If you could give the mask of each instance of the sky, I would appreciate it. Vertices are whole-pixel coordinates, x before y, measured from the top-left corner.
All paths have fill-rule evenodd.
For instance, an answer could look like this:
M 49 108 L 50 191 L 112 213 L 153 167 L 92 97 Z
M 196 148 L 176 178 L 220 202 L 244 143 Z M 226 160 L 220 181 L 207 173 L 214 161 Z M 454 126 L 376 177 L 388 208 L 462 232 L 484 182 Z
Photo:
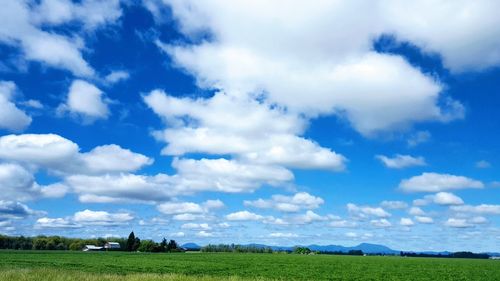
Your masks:
M 7 235 L 59 235 L 71 237 L 126 237 L 132 230 L 142 239 L 174 239 L 181 243 L 257 243 L 286 246 L 316 244 L 356 245 L 360 243 L 379 243 L 401 251 L 500 251 L 500 152 L 498 141 L 500 134 L 500 23 L 498 1 L 420 1 L 412 3 L 393 0 L 355 1 L 103 0 L 3 0 L 0 15 L 0 233 Z

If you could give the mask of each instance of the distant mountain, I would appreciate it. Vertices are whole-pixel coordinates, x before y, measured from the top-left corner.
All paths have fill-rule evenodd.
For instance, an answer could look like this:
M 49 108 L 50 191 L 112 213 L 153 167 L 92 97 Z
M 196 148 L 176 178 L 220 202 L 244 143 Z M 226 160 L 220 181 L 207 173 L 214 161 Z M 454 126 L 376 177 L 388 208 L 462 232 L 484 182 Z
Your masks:
M 180 246 L 183 248 L 189 250 L 200 250 L 201 248 L 202 247 L 194 243 L 187 243 Z
M 296 247 L 306 247 L 314 251 L 327 252 L 341 252 L 346 253 L 352 250 L 360 250 L 367 254 L 380 254 L 395 255 L 399 255 L 400 250 L 394 250 L 388 247 L 383 245 L 366 243 L 362 243 L 352 247 L 348 247 L 337 245 L 318 245 L 314 244 L 306 246 L 298 245 Z M 291 252 L 295 247 L 293 246 L 271 246 L 263 244 L 247 244 L 242 246 L 261 248 L 270 248 L 274 251 L 287 251 Z M 444 251 L 439 252 L 435 251 L 428 251 L 418 252 L 418 251 L 413 253 L 418 253 L 436 255 L 448 255 L 454 252 Z M 181 247 L 191 250 L 198 250 L 202 247 L 194 243 L 186 243 Z M 500 256 L 500 253 L 493 252 L 489 252 L 488 255 L 493 256 Z M 412 251 L 403 251 L 406 252 L 414 252 Z
M 347 247 L 336 245 L 318 246 L 320 245 L 312 245 L 306 246 L 314 251 L 331 252 L 348 252 L 352 250 L 360 250 L 364 253 L 371 254 L 398 254 L 399 251 L 391 249 L 385 246 L 376 244 L 363 243 L 353 247 Z

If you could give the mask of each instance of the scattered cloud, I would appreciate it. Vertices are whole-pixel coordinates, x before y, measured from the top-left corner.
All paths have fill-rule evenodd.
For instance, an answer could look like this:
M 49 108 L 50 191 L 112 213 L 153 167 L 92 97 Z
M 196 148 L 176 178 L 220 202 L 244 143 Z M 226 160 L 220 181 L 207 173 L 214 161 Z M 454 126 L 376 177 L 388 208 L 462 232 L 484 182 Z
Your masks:
M 484 184 L 480 181 L 469 178 L 463 176 L 459 176 L 447 174 L 429 173 L 424 173 L 419 176 L 415 176 L 411 178 L 402 180 L 399 185 L 399 187 L 402 191 L 409 192 L 437 192 L 449 190 L 454 190 L 470 188 L 483 188 Z
M 21 131 L 28 127 L 31 124 L 32 118 L 23 111 L 16 106 L 14 95 L 15 97 L 16 86 L 13 82 L 9 81 L 0 81 L 0 129 L 6 129 L 12 131 Z
M 408 205 L 406 202 L 402 201 L 382 201 L 380 205 L 381 205 L 381 207 L 389 209 L 405 209 L 409 206 Z
M 425 166 L 426 164 L 425 159 L 422 157 L 414 157 L 409 155 L 405 155 L 397 154 L 392 158 L 382 155 L 377 155 L 376 158 L 382 162 L 386 167 L 396 169 L 401 169 L 409 167 L 418 166 Z
M 381 207 L 359 206 L 355 204 L 351 203 L 347 203 L 347 209 L 350 214 L 355 217 L 364 218 L 366 218 L 370 216 L 373 216 L 381 218 L 386 218 L 391 216 L 391 214 L 386 211 L 382 208 Z
M 108 106 L 109 102 L 104 96 L 104 93 L 94 85 L 82 80 L 74 80 L 69 89 L 66 102 L 60 105 L 57 110 L 59 114 L 63 114 L 65 112 L 69 112 L 75 116 L 82 118 L 84 123 L 91 123 L 98 119 L 106 119 L 110 116 L 110 111 Z
M 243 205 L 257 208 L 268 209 L 272 208 L 284 212 L 295 212 L 299 211 L 303 209 L 316 209 L 325 202 L 322 198 L 313 196 L 308 193 L 304 192 L 299 192 L 292 196 L 278 195 L 273 195 L 271 199 L 268 200 L 260 199 L 253 201 L 249 201 L 245 200 Z
M 227 215 L 226 214 L 226 219 L 230 221 L 253 221 L 262 220 L 264 217 L 260 215 L 247 211 L 240 211 L 238 212 L 231 213 Z

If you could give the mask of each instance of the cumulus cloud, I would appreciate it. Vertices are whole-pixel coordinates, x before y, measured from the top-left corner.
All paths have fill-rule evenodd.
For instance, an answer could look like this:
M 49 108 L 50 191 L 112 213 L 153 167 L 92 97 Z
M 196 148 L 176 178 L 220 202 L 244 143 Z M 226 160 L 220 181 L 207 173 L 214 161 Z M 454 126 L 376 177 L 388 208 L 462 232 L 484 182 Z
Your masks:
M 453 190 L 471 188 L 482 188 L 485 186 L 482 182 L 469 178 L 463 176 L 459 176 L 447 174 L 429 173 L 424 173 L 419 176 L 415 176 L 408 179 L 402 180 L 399 185 L 400 189 L 406 192 L 437 192 L 449 190 Z
M 72 114 L 81 118 L 86 123 L 90 123 L 97 119 L 107 119 L 110 114 L 108 105 L 109 101 L 107 101 L 102 91 L 94 85 L 88 82 L 81 80 L 74 80 L 69 89 L 66 102 L 58 107 L 58 112 L 61 114 L 66 111 L 70 112 Z
M 425 159 L 422 157 L 414 157 L 409 155 L 405 155 L 397 154 L 392 158 L 382 155 L 377 155 L 376 158 L 382 162 L 386 167 L 396 169 L 401 169 L 409 167 L 418 166 L 425 166 L 426 164 Z
M 127 80 L 130 76 L 130 74 L 126 71 L 120 70 L 116 70 L 118 71 L 113 71 L 104 77 L 105 81 L 112 84 L 122 81 Z
M 423 224 L 430 224 L 434 223 L 434 222 L 433 218 L 425 216 L 415 216 L 415 220 L 420 223 Z
M 284 106 L 294 112 L 300 112 L 312 117 L 322 114 L 334 114 L 349 121 L 355 129 L 365 135 L 373 135 L 377 132 L 405 128 L 413 123 L 429 120 L 447 121 L 463 117 L 463 107 L 455 102 L 438 106 L 442 85 L 432 77 L 425 75 L 399 56 L 372 52 L 373 39 L 388 33 L 399 34 L 400 29 L 395 30 L 396 23 L 384 20 L 393 12 L 380 2 L 372 2 L 367 8 L 366 3 L 350 2 L 326 3 L 312 5 L 305 3 L 290 6 L 277 3 L 251 1 L 236 4 L 229 2 L 200 3 L 196 1 L 170 1 L 174 17 L 178 20 L 181 32 L 194 38 L 200 33 L 210 32 L 212 40 L 193 45 L 169 45 L 156 43 L 173 58 L 176 64 L 192 73 L 201 87 L 222 89 L 232 95 L 258 95 L 264 91 L 267 100 Z M 348 30 L 337 29 L 333 32 L 323 32 L 331 30 L 331 26 L 351 26 Z M 352 12 L 363 18 L 363 22 L 355 21 Z M 277 10 L 281 13 L 264 12 Z
M 373 226 L 381 228 L 386 228 L 392 226 L 392 224 L 386 219 L 374 219 L 376 220 L 371 220 L 370 223 Z
M 145 166 L 153 163 L 153 160 L 141 154 L 135 153 L 127 149 L 124 149 L 117 145 L 113 144 L 96 147 L 87 153 L 83 153 L 80 157 L 90 173 L 129 172 L 138 170 Z
M 269 237 L 274 238 L 295 238 L 300 237 L 297 234 L 293 233 L 288 233 L 274 232 L 276 233 L 271 233 L 270 232 Z
M 367 218 L 368 217 L 373 216 L 381 218 L 386 218 L 391 216 L 391 214 L 386 211 L 382 208 L 381 207 L 359 206 L 355 204 L 351 203 L 347 203 L 347 209 L 350 214 L 355 217 L 363 218 Z
M 313 196 L 308 193 L 304 192 L 299 192 L 292 196 L 278 195 L 273 195 L 272 198 L 268 200 L 260 199 L 252 201 L 245 200 L 244 203 L 245 206 L 249 206 L 257 208 L 269 209 L 270 208 L 285 212 L 296 212 L 303 209 L 314 209 L 319 208 L 320 205 L 324 203 L 324 201 L 322 198 Z
M 240 211 L 238 212 L 231 213 L 227 215 L 226 214 L 226 219 L 230 221 L 253 221 L 262 220 L 264 217 L 260 215 L 247 211 Z
M 0 159 L 16 162 L 27 166 L 46 169 L 52 172 L 68 174 L 98 174 L 136 171 L 146 165 L 152 164 L 153 160 L 141 154 L 135 153 L 127 149 L 124 149 L 117 145 L 109 145 L 99 146 L 86 153 L 80 153 L 78 145 L 71 141 L 58 135 L 52 134 L 23 134 L 21 135 L 8 135 L 0 137 Z
M 401 218 L 400 221 L 400 225 L 403 226 L 410 227 L 408 226 L 413 226 L 414 224 L 413 220 L 410 218 Z
M 414 206 L 410 208 L 408 212 L 410 215 L 421 216 L 425 215 L 425 213 L 420 207 L 416 207 Z
M 62 229 L 69 228 L 67 229 L 76 228 L 80 228 L 84 226 L 75 223 L 68 219 L 62 218 L 54 218 L 42 217 L 44 218 L 39 218 L 35 223 L 34 228 L 37 229 L 49 229 L 53 228 L 58 229 Z
M 329 223 L 329 225 L 333 227 L 342 228 L 353 228 L 357 226 L 357 223 L 355 222 L 344 220 L 335 220 Z
M 145 102 L 161 117 L 170 125 L 166 130 L 156 133 L 156 138 L 169 143 L 161 152 L 168 155 L 180 155 L 191 152 L 198 152 L 212 154 L 230 154 L 235 158 L 248 162 L 264 165 L 280 165 L 292 168 L 338 170 L 343 170 L 345 158 L 328 149 L 321 147 L 313 141 L 297 136 L 304 132 L 305 122 L 301 117 L 287 113 L 279 108 L 246 98 L 233 97 L 223 93 L 218 93 L 210 99 L 192 99 L 172 97 L 160 91 L 154 91 L 144 97 Z M 239 120 L 232 122 L 227 122 L 227 120 Z M 259 126 L 265 122 L 266 126 Z
M 472 225 L 467 222 L 466 219 L 456 218 L 449 218 L 444 224 L 449 227 L 458 228 L 465 228 L 472 227 Z
M 76 3 L 66 0 L 45 0 L 34 3 L 26 0 L 6 0 L 3 4 L 0 14 L 0 42 L 13 46 L 18 47 L 22 50 L 23 58 L 27 60 L 41 62 L 53 67 L 65 69 L 78 76 L 90 76 L 94 74 L 94 70 L 83 58 L 82 51 L 85 47 L 82 39 L 78 32 L 71 34 L 64 32 L 57 33 L 56 29 L 46 30 L 47 26 L 58 27 L 68 23 L 77 23 L 83 26 L 86 31 L 92 31 L 102 26 L 115 22 L 121 15 L 120 0 L 108 0 L 104 1 L 86 0 Z
M 424 199 L 419 199 L 415 200 L 415 203 L 420 206 L 426 205 L 430 203 L 432 203 L 440 205 L 460 205 L 464 204 L 464 202 L 461 198 L 457 196 L 452 193 L 446 192 L 439 192 L 439 193 L 432 195 L 428 195 L 423 198 Z
M 115 213 L 111 213 L 104 211 L 94 211 L 87 209 L 83 211 L 76 212 L 73 217 L 73 221 L 77 223 L 95 225 L 101 225 L 105 226 L 122 224 L 130 221 L 135 218 L 130 214 L 125 212 Z
M 197 230 L 210 230 L 213 228 L 206 223 L 196 224 L 198 223 L 186 223 L 181 226 L 182 229 Z
M 13 82 L 9 81 L 0 81 L 0 129 L 6 129 L 12 131 L 20 131 L 24 129 L 30 125 L 32 120 L 26 113 L 17 107 L 14 101 L 14 95 L 16 90 L 16 86 Z
M 474 206 L 472 205 L 452 206 L 451 205 L 450 209 L 456 212 L 471 213 L 483 214 L 500 215 L 500 205 L 482 204 Z
M 171 215 L 172 214 L 193 213 L 203 213 L 204 209 L 198 204 L 190 202 L 168 202 L 158 205 L 158 207 L 157 207 L 160 212 Z
M 408 205 L 406 202 L 400 201 L 382 201 L 380 205 L 385 208 L 390 209 L 404 209 L 408 207 Z
M 41 212 L 34 211 L 24 204 L 19 202 L 14 201 L 10 201 L 0 200 L 0 221 L 8 219 L 21 219 L 26 218 L 30 216 L 40 214 Z

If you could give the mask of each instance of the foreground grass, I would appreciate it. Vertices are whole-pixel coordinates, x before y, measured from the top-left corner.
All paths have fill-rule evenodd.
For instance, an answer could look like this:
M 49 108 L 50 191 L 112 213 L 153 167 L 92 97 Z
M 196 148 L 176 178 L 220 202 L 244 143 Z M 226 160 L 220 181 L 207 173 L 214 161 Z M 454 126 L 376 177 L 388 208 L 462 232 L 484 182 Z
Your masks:
M 130 274 L 126 275 L 112 274 L 97 274 L 87 272 L 48 268 L 44 268 L 42 269 L 13 269 L 0 271 L 0 280 L 38 281 L 119 281 L 196 281 L 238 281 L 265 280 L 260 278 L 254 279 L 245 279 L 235 276 L 226 278 L 205 276 L 190 276 L 175 274 Z
M 192 254 L 159 254 L 107 252 L 92 253 L 72 252 L 12 251 L 0 251 L 0 280 L 413 280 L 417 281 L 430 280 L 473 280 L 500 280 L 500 262 L 491 260 L 383 257 L 332 256 L 323 255 L 310 256 L 277 254 L 212 254 L 208 253 Z

